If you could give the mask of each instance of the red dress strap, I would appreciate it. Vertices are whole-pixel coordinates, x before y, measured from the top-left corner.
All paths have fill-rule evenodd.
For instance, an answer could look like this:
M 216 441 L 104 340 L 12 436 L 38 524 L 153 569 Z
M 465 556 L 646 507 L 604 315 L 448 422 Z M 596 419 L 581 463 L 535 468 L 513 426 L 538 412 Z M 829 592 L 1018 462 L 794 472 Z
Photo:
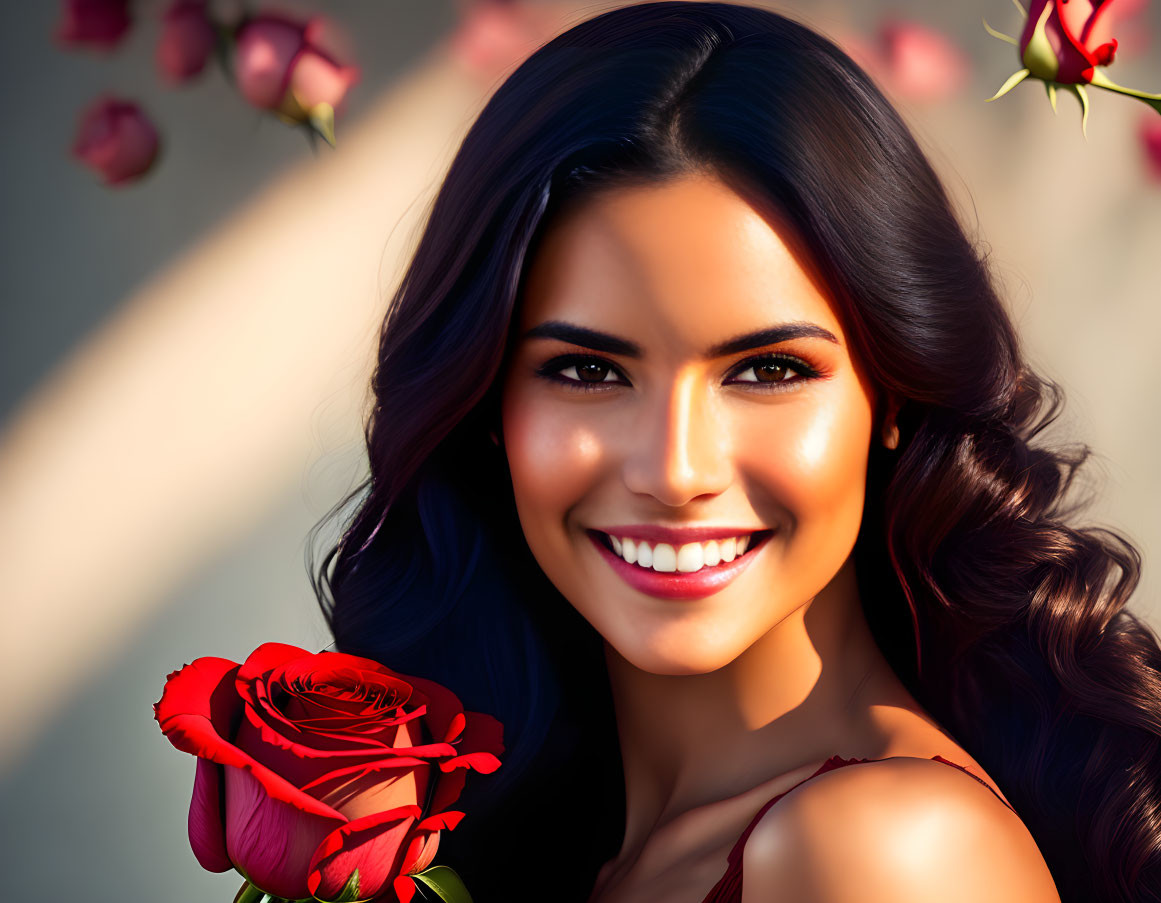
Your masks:
M 742 833 L 728 855 L 728 868 L 701 903 L 741 903 L 742 879 L 742 860 L 745 843 L 756 825 L 766 811 L 787 793 L 815 777 L 828 771 L 848 765 L 885 760 L 879 759 L 851 758 L 847 759 L 837 755 L 826 760 L 815 772 L 772 798 L 763 805 Z M 989 784 L 966 768 L 936 754 L 931 759 L 959 769 L 985 786 L 1008 808 L 1013 809 Z M 918 758 L 898 756 L 889 758 Z

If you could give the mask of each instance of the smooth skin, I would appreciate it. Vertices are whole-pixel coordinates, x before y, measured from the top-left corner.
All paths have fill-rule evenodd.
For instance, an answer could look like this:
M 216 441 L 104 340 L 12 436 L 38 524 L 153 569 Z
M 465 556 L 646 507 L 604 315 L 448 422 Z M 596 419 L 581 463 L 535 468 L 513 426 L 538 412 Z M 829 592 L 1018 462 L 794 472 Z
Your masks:
M 851 557 L 864 505 L 870 443 L 899 444 L 892 398 L 876 424 L 877 394 L 851 348 L 832 301 L 785 224 L 759 212 L 713 175 L 699 173 L 655 186 L 614 189 L 585 200 L 553 221 L 531 261 L 519 305 L 517 340 L 502 378 L 502 434 L 523 533 L 537 561 L 561 593 L 604 638 L 625 774 L 626 822 L 622 849 L 601 869 L 589 903 L 700 903 L 726 868 L 726 853 L 765 802 L 809 775 L 831 754 L 863 758 L 914 757 L 849 766 L 811 780 L 769 809 L 744 848 L 744 902 L 914 899 L 1058 901 L 1046 866 L 1025 826 L 984 787 L 955 768 L 924 760 L 937 753 L 994 782 L 906 691 L 873 641 L 862 610 Z M 627 585 L 595 548 L 586 531 L 626 523 L 724 526 L 775 531 L 740 577 L 712 596 L 694 600 L 657 599 Z M 834 337 L 807 336 L 714 357 L 705 353 L 717 344 L 786 323 L 810 323 Z M 636 345 L 637 354 L 617 353 L 527 331 L 559 322 L 605 333 Z

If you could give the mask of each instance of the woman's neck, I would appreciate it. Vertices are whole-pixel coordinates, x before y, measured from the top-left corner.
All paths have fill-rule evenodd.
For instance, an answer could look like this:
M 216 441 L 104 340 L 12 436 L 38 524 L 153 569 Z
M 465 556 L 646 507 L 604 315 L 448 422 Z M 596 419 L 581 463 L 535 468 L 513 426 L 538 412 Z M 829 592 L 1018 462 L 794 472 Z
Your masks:
M 618 727 L 626 789 L 626 833 L 618 860 L 633 860 L 652 834 L 686 812 L 741 794 L 770 779 L 859 744 L 860 689 L 889 667 L 876 646 L 861 608 L 851 559 L 813 600 L 792 612 L 728 665 L 708 673 L 691 675 L 657 675 L 637 669 L 606 643 L 605 652 Z

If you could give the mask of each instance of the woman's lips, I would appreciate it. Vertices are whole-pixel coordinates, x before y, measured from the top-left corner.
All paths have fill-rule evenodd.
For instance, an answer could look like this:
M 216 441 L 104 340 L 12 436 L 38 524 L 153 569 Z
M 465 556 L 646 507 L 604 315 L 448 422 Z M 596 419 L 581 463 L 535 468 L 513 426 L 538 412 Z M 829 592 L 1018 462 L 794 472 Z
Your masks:
M 703 598 L 721 590 L 746 568 L 774 531 L 766 530 L 753 534 L 750 545 L 746 552 L 731 562 L 705 567 L 693 572 L 660 572 L 627 562 L 606 545 L 605 534 L 589 529 L 587 535 L 610 566 L 629 586 L 648 595 L 669 599 L 692 599 Z

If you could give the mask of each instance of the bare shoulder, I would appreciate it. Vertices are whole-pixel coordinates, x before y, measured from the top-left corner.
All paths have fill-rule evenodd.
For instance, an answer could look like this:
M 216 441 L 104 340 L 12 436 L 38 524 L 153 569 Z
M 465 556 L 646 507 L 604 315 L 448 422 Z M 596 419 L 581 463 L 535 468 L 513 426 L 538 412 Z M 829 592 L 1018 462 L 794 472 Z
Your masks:
M 841 767 L 814 778 L 784 796 L 763 815 L 748 838 L 743 851 L 743 903 L 763 903 L 791 899 L 805 903 L 907 903 L 936 900 L 946 903 L 986 900 L 997 903 L 1060 903 L 1059 895 L 1039 849 L 1023 822 L 987 788 L 965 772 L 930 759 L 899 757 Z

